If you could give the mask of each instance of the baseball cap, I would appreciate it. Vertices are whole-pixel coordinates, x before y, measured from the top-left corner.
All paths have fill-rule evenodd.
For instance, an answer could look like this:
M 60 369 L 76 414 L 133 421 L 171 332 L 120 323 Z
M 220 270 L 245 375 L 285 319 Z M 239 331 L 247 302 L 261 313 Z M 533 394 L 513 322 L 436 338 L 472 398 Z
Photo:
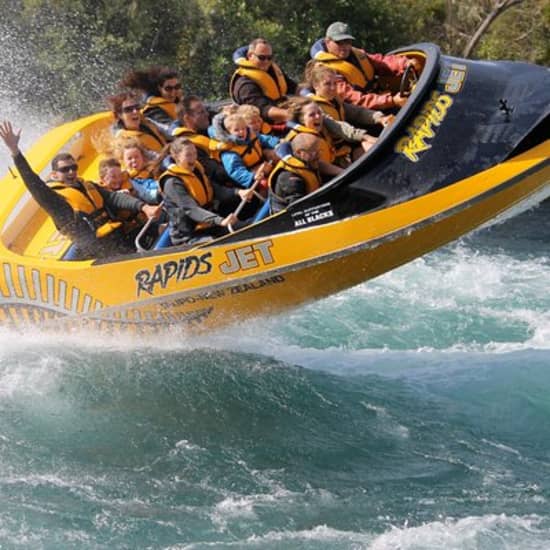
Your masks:
M 350 34 L 349 26 L 345 23 L 341 22 L 333 22 L 327 29 L 326 33 L 326 37 L 334 41 L 350 40 L 354 40 L 354 36 Z

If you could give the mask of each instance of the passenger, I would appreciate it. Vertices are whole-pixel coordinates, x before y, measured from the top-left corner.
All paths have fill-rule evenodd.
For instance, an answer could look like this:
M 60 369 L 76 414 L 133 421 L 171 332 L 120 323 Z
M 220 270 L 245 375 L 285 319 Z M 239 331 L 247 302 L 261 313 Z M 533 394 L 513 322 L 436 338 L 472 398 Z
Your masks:
M 272 167 L 272 163 L 278 159 L 274 149 L 279 143 L 278 137 L 261 134 L 256 134 L 249 129 L 243 117 L 237 113 L 224 116 L 223 112 L 214 117 L 211 136 L 215 137 L 215 142 L 219 152 L 221 161 L 228 175 L 237 186 L 243 188 L 250 188 L 258 178 L 258 169 L 263 172 L 260 179 L 265 178 Z M 267 180 L 265 180 L 263 187 L 267 186 Z
M 158 181 L 154 178 L 150 164 L 146 159 L 144 150 L 138 140 L 131 138 L 117 141 L 117 155 L 121 159 L 122 165 L 129 177 L 136 195 L 149 204 L 159 204 L 161 200 L 160 191 Z
M 178 73 L 173 69 L 166 67 L 153 66 L 145 70 L 130 70 L 123 78 L 120 84 L 124 87 L 142 91 L 145 95 L 145 104 L 142 110 L 143 115 L 148 119 L 152 120 L 168 139 L 170 138 L 171 126 L 177 119 L 176 109 L 183 97 L 182 88 Z
M 120 162 L 116 158 L 110 157 L 100 161 L 99 166 L 99 184 L 110 191 L 117 192 L 119 191 L 131 194 L 132 196 L 136 196 L 128 174 L 122 171 Z
M 197 150 L 193 143 L 186 138 L 178 137 L 169 146 L 169 153 L 174 161 L 159 179 L 169 220 L 169 232 L 171 240 L 174 245 L 185 244 L 196 244 L 208 241 L 227 232 L 229 226 L 237 228 L 244 224 L 232 213 L 222 218 L 219 214 L 214 211 L 215 202 L 228 204 L 237 206 L 238 199 L 247 200 L 251 197 L 251 191 L 232 189 L 210 182 L 201 165 L 197 161 Z
M 41 207 L 51 216 L 58 230 L 63 234 L 72 239 L 78 249 L 77 257 L 104 257 L 136 251 L 132 244 L 126 240 L 122 230 L 122 224 L 109 213 L 123 208 L 135 213 L 142 212 L 148 218 L 156 218 L 161 210 L 157 207 L 151 206 L 139 199 L 124 193 L 113 193 L 92 182 L 85 181 L 78 177 L 77 172 L 78 166 L 73 156 L 67 153 L 56 155 L 52 160 L 52 181 L 47 184 L 31 168 L 19 148 L 20 131 L 15 134 L 11 122 L 5 120 L 0 126 L 0 136 L 13 156 L 15 164 L 28 190 Z
M 114 126 L 115 134 L 115 140 L 123 137 L 128 138 L 137 138 L 146 151 L 147 156 L 149 160 L 154 159 L 159 154 L 167 141 L 151 121 L 145 120 L 140 111 L 140 104 L 138 96 L 133 92 L 123 92 L 107 98 L 116 121 Z
M 358 158 L 372 147 L 377 139 L 368 134 L 366 130 L 357 128 L 345 122 L 336 120 L 324 115 L 320 107 L 312 98 L 297 98 L 290 103 L 292 114 L 292 120 L 288 123 L 290 130 L 284 140 L 292 141 L 297 134 L 304 133 L 310 133 L 316 135 L 321 139 L 320 146 L 320 165 L 322 174 L 329 176 L 337 175 L 342 170 L 335 170 L 334 164 L 345 167 Z M 348 143 L 356 145 L 352 149 Z
M 273 129 L 271 125 L 264 121 L 261 116 L 259 108 L 254 105 L 245 104 L 238 106 L 236 112 L 242 116 L 250 130 L 256 134 L 271 134 Z
M 394 119 L 394 115 L 387 115 L 380 111 L 370 109 L 345 102 L 337 95 L 337 74 L 331 69 L 322 63 L 314 62 L 310 62 L 311 64 L 306 71 L 306 85 L 309 91 L 306 95 L 315 101 L 323 111 L 325 115 L 327 115 L 335 120 L 348 122 L 354 126 L 367 129 L 373 126 L 380 125 L 384 127 L 392 123 Z
M 296 136 L 290 144 L 291 153 L 281 158 L 271 173 L 268 180 L 270 205 L 271 213 L 275 213 L 286 208 L 291 203 L 318 189 L 321 184 L 319 172 L 319 166 L 320 138 L 312 134 L 303 133 Z
M 233 53 L 233 60 L 238 67 L 231 78 L 230 87 L 230 95 L 233 101 L 238 104 L 252 104 L 259 108 L 262 118 L 270 124 L 288 121 L 289 114 L 286 109 L 279 107 L 280 103 L 286 100 L 287 95 L 296 93 L 296 83 L 284 73 L 278 65 L 272 61 L 273 57 L 272 47 L 269 42 L 262 38 L 257 38 L 251 42 L 249 46 L 240 47 Z
M 377 80 L 381 77 L 392 77 L 402 75 L 406 68 L 411 64 L 418 73 L 421 66 L 416 59 L 409 59 L 405 56 L 395 55 L 370 54 L 361 49 L 352 46 L 354 38 L 351 34 L 347 24 L 340 22 L 334 22 L 327 29 L 325 38 L 318 39 L 310 49 L 311 58 L 332 68 L 339 76 L 337 83 L 339 96 L 345 101 L 353 104 L 372 109 L 385 110 L 403 107 L 406 102 L 407 98 L 398 93 L 393 94 L 389 91 L 377 90 Z
M 122 170 L 120 162 L 116 158 L 110 157 L 100 161 L 99 166 L 99 171 L 100 185 L 110 191 L 117 193 L 124 193 L 137 197 L 127 172 Z M 123 223 L 123 231 L 129 241 L 133 242 L 147 218 L 140 213 L 136 213 L 127 209 L 118 209 L 111 212 L 112 216 Z M 152 243 L 158 235 L 158 228 L 151 225 L 150 242 Z
M 221 184 L 226 184 L 231 181 L 221 163 L 212 156 L 210 148 L 210 139 L 207 132 L 210 122 L 208 110 L 200 97 L 194 95 L 190 95 L 185 97 L 178 106 L 178 122 L 174 126 L 172 132 L 172 137 L 184 137 L 188 139 L 196 146 L 198 154 L 198 160 L 204 168 L 209 179 Z

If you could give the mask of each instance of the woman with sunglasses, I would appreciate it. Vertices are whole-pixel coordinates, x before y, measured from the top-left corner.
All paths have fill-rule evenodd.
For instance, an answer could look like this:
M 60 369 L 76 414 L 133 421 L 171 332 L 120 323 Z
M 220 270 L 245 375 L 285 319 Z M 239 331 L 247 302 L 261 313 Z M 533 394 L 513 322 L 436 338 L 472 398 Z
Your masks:
M 121 82 L 122 87 L 143 91 L 145 103 L 142 111 L 145 117 L 155 122 L 166 136 L 170 135 L 170 127 L 177 119 L 176 109 L 183 96 L 182 86 L 177 72 L 170 68 L 153 66 L 145 70 L 130 70 L 124 77 Z
M 142 113 L 139 98 L 135 92 L 130 91 L 128 92 L 123 92 L 107 99 L 115 118 L 115 123 L 114 127 L 115 135 L 115 140 L 126 138 L 136 138 L 145 150 L 149 159 L 155 159 L 162 150 L 167 141 L 155 124 L 144 117 Z
M 233 55 L 233 60 L 237 67 L 231 79 L 230 86 L 230 94 L 233 101 L 238 104 L 251 104 L 259 108 L 262 118 L 271 124 L 276 123 L 284 123 L 288 118 L 288 111 L 278 105 L 285 100 L 288 94 L 294 94 L 296 90 L 296 83 L 285 74 L 279 66 L 273 60 L 272 46 L 265 39 L 257 38 L 248 45 L 237 49 Z

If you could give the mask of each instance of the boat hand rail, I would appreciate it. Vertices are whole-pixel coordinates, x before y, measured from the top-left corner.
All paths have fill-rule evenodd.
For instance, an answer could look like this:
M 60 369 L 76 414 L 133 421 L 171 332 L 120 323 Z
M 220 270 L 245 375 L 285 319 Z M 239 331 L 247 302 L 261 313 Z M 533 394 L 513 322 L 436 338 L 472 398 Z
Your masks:
M 143 236 L 144 236 L 154 220 L 154 218 L 149 218 L 143 226 L 137 235 L 134 242 L 136 250 L 140 253 L 145 253 L 148 249 L 143 247 L 140 242 Z M 161 201 L 158 206 L 163 207 L 165 201 Z
M 253 184 L 249 189 L 253 192 L 255 196 L 263 202 L 267 201 L 260 193 L 256 191 L 256 187 L 260 184 L 261 180 L 265 177 L 265 169 L 267 164 L 269 164 L 267 160 L 261 164 L 256 172 Z M 250 200 L 247 198 L 243 198 L 233 213 L 234 216 L 238 216 L 246 204 Z M 227 226 L 230 233 L 235 232 L 231 224 Z

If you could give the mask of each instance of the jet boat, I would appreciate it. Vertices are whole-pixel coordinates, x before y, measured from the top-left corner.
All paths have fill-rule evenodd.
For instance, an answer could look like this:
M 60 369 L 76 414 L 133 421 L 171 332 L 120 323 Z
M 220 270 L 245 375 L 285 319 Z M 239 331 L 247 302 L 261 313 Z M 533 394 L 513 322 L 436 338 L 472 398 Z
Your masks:
M 404 74 L 402 86 L 412 88 L 407 104 L 399 111 L 392 125 L 384 129 L 375 146 L 332 181 L 278 213 L 211 242 L 192 248 L 170 246 L 104 259 L 73 260 L 70 254 L 71 242 L 57 231 L 52 221 L 30 195 L 13 167 L 1 181 L 3 199 L 0 209 L 0 323 L 21 328 L 30 324 L 70 327 L 81 325 L 113 330 L 128 328 L 148 330 L 174 326 L 194 330 L 229 324 L 254 316 L 269 315 L 336 293 L 384 273 L 448 243 L 524 203 L 533 204 L 550 195 L 550 70 L 539 66 L 514 62 L 474 61 L 444 56 L 434 44 L 418 44 L 392 52 L 419 59 L 424 67 L 419 75 Z M 109 113 L 99 113 L 63 125 L 48 132 L 25 154 L 36 171 L 46 174 L 51 158 L 60 151 L 69 151 L 78 159 L 82 177 L 96 180 L 99 159 L 93 145 L 95 136 L 112 123 Z

